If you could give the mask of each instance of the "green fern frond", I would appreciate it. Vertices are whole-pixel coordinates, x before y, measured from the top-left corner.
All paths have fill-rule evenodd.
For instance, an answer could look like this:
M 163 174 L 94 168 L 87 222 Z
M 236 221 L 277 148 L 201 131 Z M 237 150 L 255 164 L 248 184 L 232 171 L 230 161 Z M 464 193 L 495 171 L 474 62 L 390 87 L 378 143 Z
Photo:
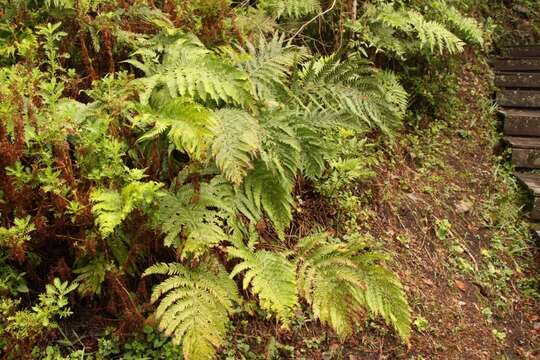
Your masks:
M 439 22 L 431 20 L 426 20 L 422 14 L 414 10 L 402 8 L 396 10 L 392 4 L 385 4 L 380 6 L 368 5 L 364 14 L 361 18 L 348 25 L 356 34 L 369 45 L 375 47 L 380 51 L 390 52 L 402 58 L 409 53 L 414 53 L 422 50 L 431 53 L 437 52 L 441 54 L 446 51 L 450 54 L 455 54 L 463 51 L 464 44 L 462 40 Z
M 157 36 L 151 42 L 154 48 L 142 48 L 134 53 L 132 59 L 127 62 L 145 71 L 146 77 L 138 81 L 144 88 L 140 95 L 141 103 L 146 104 L 150 98 L 154 89 L 163 87 L 167 89 L 172 99 L 178 96 L 188 97 L 205 102 L 210 101 L 217 103 L 236 104 L 241 105 L 249 102 L 252 98 L 250 86 L 247 75 L 237 68 L 214 55 L 193 35 L 178 34 L 169 37 Z M 141 57 L 141 61 L 136 59 Z
M 434 52 L 437 48 L 441 55 L 445 50 L 452 54 L 463 52 L 464 43 L 455 35 L 451 32 L 443 25 L 435 21 L 428 21 L 419 13 L 411 10 L 403 14 L 408 17 L 408 22 L 416 32 L 416 35 L 420 43 L 420 48 L 429 48 L 430 52 Z
M 363 302 L 372 313 L 383 317 L 387 323 L 392 324 L 402 339 L 408 341 L 411 331 L 411 320 L 410 309 L 402 286 L 395 274 L 378 263 L 381 260 L 386 259 L 386 256 L 376 253 L 365 253 L 356 256 L 353 258 L 365 287 L 360 293 L 363 298 Z
M 457 34 L 462 39 L 468 43 L 477 45 L 484 46 L 484 33 L 478 23 L 474 18 L 464 16 L 457 10 L 453 7 L 446 4 L 441 4 L 438 8 L 441 12 L 443 18 L 448 24 L 451 30 Z
M 161 299 L 155 313 L 160 329 L 166 336 L 171 336 L 174 344 L 181 344 L 185 358 L 192 360 L 207 360 L 214 357 L 217 349 L 225 343 L 227 328 L 230 322 L 229 317 L 233 313 L 235 303 L 241 303 L 236 285 L 230 278 L 224 268 L 220 265 L 200 264 L 195 268 L 188 268 L 178 263 L 160 263 L 152 266 L 145 271 L 143 277 L 156 274 L 168 276 L 166 280 L 154 287 L 151 300 L 154 303 Z
M 217 165 L 227 179 L 238 186 L 243 180 L 247 172 L 252 166 L 252 159 L 261 150 L 260 137 L 260 127 L 257 120 L 247 112 L 236 109 L 222 109 L 215 112 L 215 116 L 217 119 L 217 125 L 213 131 L 216 135 L 211 148 L 213 154 Z
M 293 46 L 289 44 L 285 44 L 284 37 L 275 33 L 272 38 L 268 40 L 261 35 L 256 43 L 247 42 L 245 49 L 241 47 L 237 48 L 238 53 L 231 49 L 224 49 L 226 54 L 244 71 L 246 72 L 252 84 L 253 92 L 258 100 L 267 102 L 275 99 L 278 95 L 287 96 L 287 81 L 295 65 L 307 57 L 307 51 L 305 48 Z
M 198 257 L 228 237 L 224 230 L 224 222 L 233 212 L 233 195 L 232 188 L 224 182 L 220 183 L 216 180 L 211 183 L 200 183 L 200 189 L 196 190 L 192 185 L 183 185 L 176 194 L 168 193 L 161 199 L 156 217 L 157 227 L 165 233 L 164 245 L 169 246 L 174 246 L 181 250 L 182 257 Z
M 233 268 L 230 277 L 232 278 L 245 271 L 243 278 L 243 288 L 247 289 L 251 284 L 253 293 L 259 297 L 259 302 L 262 308 L 275 313 L 280 321 L 284 324 L 288 324 L 293 314 L 293 310 L 297 304 L 295 268 L 293 264 L 283 255 L 278 253 L 264 250 L 252 251 L 244 246 L 230 247 L 227 249 L 229 256 L 243 260 Z
M 385 71 L 381 71 L 376 74 L 381 83 L 387 102 L 395 106 L 395 112 L 404 118 L 408 106 L 408 102 L 409 96 L 407 92 L 404 88 L 399 81 L 398 76 L 392 71 L 387 70 Z
M 319 0 L 261 0 L 258 4 L 259 7 L 278 17 L 283 17 L 298 18 L 320 11 L 320 4 Z
M 140 124 L 149 124 L 154 127 L 138 139 L 139 142 L 156 138 L 168 130 L 168 137 L 173 145 L 180 151 L 185 152 L 195 159 L 201 160 L 205 157 L 209 146 L 214 136 L 214 129 L 216 125 L 216 120 L 212 113 L 204 107 L 192 101 L 182 98 L 176 98 L 158 102 L 151 107 L 141 107 L 142 112 L 135 120 Z
M 331 56 L 317 58 L 307 63 L 297 75 L 293 83 L 293 92 L 300 94 L 299 99 L 302 106 L 309 109 L 315 108 L 319 111 L 331 111 L 347 126 L 377 128 L 387 132 L 401 124 L 403 114 L 398 111 L 393 104 L 387 101 L 388 96 L 375 70 L 368 61 L 357 55 L 353 56 L 346 61 L 342 61 L 337 54 Z
M 292 219 L 292 206 L 293 202 L 292 191 L 292 183 L 275 171 L 270 170 L 265 163 L 261 161 L 257 161 L 254 165 L 254 169 L 248 173 L 245 179 L 241 190 L 245 196 L 245 200 L 256 209 L 263 210 L 272 223 L 279 238 L 283 239 L 285 230 L 289 225 Z
M 108 237 L 122 222 L 136 208 L 150 204 L 160 195 L 159 190 L 162 185 L 153 181 L 147 182 L 133 181 L 122 188 L 120 192 L 115 190 L 98 188 L 92 191 L 90 198 L 93 204 L 92 211 L 95 217 L 95 221 L 103 237 Z
M 376 262 L 385 258 L 377 253 L 361 251 L 362 244 L 353 239 L 350 243 L 336 242 L 330 242 L 327 234 L 322 233 L 301 239 L 297 245 L 298 253 L 297 261 L 298 285 L 300 294 L 312 307 L 315 315 L 322 322 L 331 326 L 341 338 L 345 338 L 351 334 L 355 323 L 359 320 L 365 309 L 376 315 L 381 315 L 384 319 L 395 327 L 398 333 L 404 340 L 408 341 L 411 326 L 410 311 L 405 294 L 398 280 L 394 274 Z

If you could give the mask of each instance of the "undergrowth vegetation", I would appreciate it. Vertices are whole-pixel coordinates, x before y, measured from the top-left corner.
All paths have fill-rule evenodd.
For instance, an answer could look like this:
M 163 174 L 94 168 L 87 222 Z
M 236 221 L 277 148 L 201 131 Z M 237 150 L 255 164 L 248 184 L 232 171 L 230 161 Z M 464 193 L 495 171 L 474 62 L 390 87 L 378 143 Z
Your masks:
M 14 0 L 0 3 L 0 351 L 6 359 L 38 358 L 53 359 L 163 358 L 210 359 L 228 353 L 232 331 L 245 316 L 273 322 L 279 331 L 291 331 L 305 314 L 334 333 L 341 342 L 353 336 L 367 319 L 383 319 L 406 345 L 410 341 L 413 319 L 404 286 L 388 264 L 389 256 L 360 224 L 371 217 L 361 206 L 370 197 L 358 188 L 378 175 L 374 167 L 385 159 L 376 144 L 395 146 L 404 130 L 418 129 L 425 117 L 435 117 L 446 81 L 454 75 L 455 59 L 467 49 L 481 53 L 491 47 L 494 24 L 464 15 L 475 6 L 463 1 L 242 1 Z M 102 319 L 85 330 L 98 342 L 88 347 L 69 328 L 93 319 Z M 290 356 L 291 349 L 273 339 L 265 350 L 275 358 Z

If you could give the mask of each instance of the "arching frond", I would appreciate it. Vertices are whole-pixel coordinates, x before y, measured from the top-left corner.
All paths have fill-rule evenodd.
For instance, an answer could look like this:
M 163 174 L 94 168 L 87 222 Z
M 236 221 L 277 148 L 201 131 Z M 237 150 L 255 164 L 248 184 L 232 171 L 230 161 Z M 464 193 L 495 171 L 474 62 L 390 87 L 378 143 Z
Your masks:
M 260 127 L 258 121 L 248 113 L 244 111 L 236 109 L 222 109 L 215 112 L 217 120 L 217 126 L 213 129 L 216 136 L 212 145 L 212 151 L 217 165 L 227 179 L 238 186 L 241 183 L 247 172 L 252 166 L 253 157 L 261 150 L 260 137 Z
M 192 101 L 182 98 L 176 98 L 161 102 L 158 106 L 152 107 L 147 106 L 141 108 L 142 111 L 136 120 L 140 125 L 145 124 L 151 124 L 153 128 L 140 137 L 138 141 L 150 140 L 155 138 L 166 132 L 171 143 L 180 151 L 185 152 L 195 159 L 203 159 L 206 155 L 208 149 L 215 133 L 216 120 L 213 114 L 206 108 Z
M 90 198 L 93 204 L 92 211 L 95 217 L 95 221 L 103 237 L 108 237 L 127 217 L 135 208 L 149 204 L 154 201 L 154 199 L 160 195 L 158 192 L 162 185 L 153 181 L 147 182 L 134 181 L 123 187 L 120 192 L 110 189 L 99 188 L 92 191 Z
M 341 242 L 330 242 L 327 234 L 322 233 L 301 239 L 297 245 L 298 255 L 298 282 L 299 292 L 313 308 L 314 315 L 324 323 L 330 325 L 342 339 L 350 335 L 356 322 L 366 310 L 376 315 L 381 315 L 384 319 L 395 327 L 398 333 L 404 340 L 409 341 L 411 323 L 410 312 L 403 289 L 395 275 L 377 262 L 385 258 L 380 253 L 368 252 L 362 249 L 362 244 L 354 240 L 347 243 Z
M 180 250 L 183 258 L 188 257 L 198 257 L 220 242 L 229 238 L 224 229 L 226 220 L 234 210 L 232 206 L 232 188 L 228 184 L 216 180 L 210 183 L 201 183 L 199 189 L 195 189 L 192 185 L 183 185 L 176 194 L 168 193 L 161 199 L 155 221 L 159 229 L 166 234 L 164 242 L 166 246 L 174 246 Z
M 278 17 L 286 17 L 297 18 L 314 13 L 320 10 L 320 0 L 261 0 L 258 4 L 260 8 L 262 8 L 274 15 Z
M 299 100 L 302 106 L 332 112 L 349 126 L 377 128 L 387 132 L 400 124 L 403 115 L 388 99 L 383 84 L 377 76 L 377 71 L 371 67 L 368 61 L 357 56 L 352 57 L 343 62 L 337 55 L 318 58 L 307 63 L 298 74 L 293 84 L 293 92 L 299 94 Z
M 243 260 L 237 264 L 230 274 L 231 278 L 243 273 L 243 288 L 246 289 L 251 285 L 253 293 L 259 297 L 259 302 L 262 308 L 275 313 L 282 323 L 287 324 L 290 320 L 293 314 L 294 309 L 297 304 L 295 268 L 293 264 L 284 255 L 274 252 L 262 250 L 256 251 L 252 251 L 244 246 L 237 246 L 227 248 L 229 256 Z
M 205 102 L 210 101 L 216 103 L 239 104 L 246 104 L 251 98 L 251 91 L 248 79 L 245 73 L 211 53 L 194 35 L 178 34 L 169 37 L 157 36 L 152 43 L 154 47 L 148 48 L 143 47 L 134 53 L 132 59 L 125 61 L 144 71 L 147 77 L 137 81 L 141 83 L 144 89 L 141 93 L 140 97 L 143 104 L 147 103 L 154 89 L 162 87 L 167 88 L 171 97 L 186 96 Z
M 282 97 L 287 95 L 287 85 L 288 79 L 295 65 L 305 59 L 307 55 L 307 49 L 286 44 L 285 45 L 284 36 L 280 36 L 276 33 L 272 38 L 268 40 L 261 35 L 256 43 L 248 42 L 244 48 L 238 47 L 235 52 L 232 48 L 224 49 L 224 53 L 228 55 L 240 68 L 246 72 L 252 84 L 253 92 L 256 96 L 258 100 L 266 102 L 274 100 L 278 95 Z
M 217 349 L 225 343 L 227 328 L 230 322 L 229 317 L 233 312 L 234 304 L 240 302 L 236 285 L 229 277 L 222 265 L 199 264 L 196 268 L 188 268 L 178 263 L 159 263 L 152 266 L 145 271 L 143 276 L 156 275 L 164 275 L 168 276 L 164 281 L 154 287 L 152 294 L 152 302 L 156 302 L 161 299 L 155 313 L 160 329 L 168 336 L 172 337 L 173 343 L 182 345 L 184 357 L 191 360 L 207 360 L 213 358 Z

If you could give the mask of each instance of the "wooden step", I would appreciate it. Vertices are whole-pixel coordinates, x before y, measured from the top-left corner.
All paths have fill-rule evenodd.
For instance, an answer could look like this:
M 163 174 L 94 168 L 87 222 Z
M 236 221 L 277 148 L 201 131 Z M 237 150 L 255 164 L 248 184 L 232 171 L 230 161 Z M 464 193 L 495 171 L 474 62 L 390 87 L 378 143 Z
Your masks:
M 496 59 L 491 62 L 496 71 L 540 71 L 540 58 L 522 58 L 520 59 Z
M 540 138 L 530 137 L 504 137 L 503 139 L 507 142 L 512 146 L 512 162 L 516 168 L 540 168 Z
M 503 109 L 502 112 L 504 116 L 504 134 L 512 136 L 540 136 L 540 110 L 512 109 Z
M 498 101 L 500 105 L 507 107 L 530 108 L 540 108 L 540 90 L 514 90 L 504 89 L 498 93 Z
M 526 46 L 509 46 L 501 48 L 501 56 L 507 58 L 517 58 L 536 57 L 540 57 L 540 45 L 528 45 Z
M 540 138 L 536 137 L 520 137 L 506 136 L 502 138 L 514 148 L 529 149 L 540 149 Z
M 536 220 L 540 220 L 540 174 L 522 173 L 516 173 L 516 176 L 519 180 L 526 188 L 533 193 L 534 197 L 533 207 L 529 215 L 531 219 Z
M 502 72 L 495 75 L 495 85 L 498 87 L 525 88 L 540 88 L 540 73 L 511 72 Z

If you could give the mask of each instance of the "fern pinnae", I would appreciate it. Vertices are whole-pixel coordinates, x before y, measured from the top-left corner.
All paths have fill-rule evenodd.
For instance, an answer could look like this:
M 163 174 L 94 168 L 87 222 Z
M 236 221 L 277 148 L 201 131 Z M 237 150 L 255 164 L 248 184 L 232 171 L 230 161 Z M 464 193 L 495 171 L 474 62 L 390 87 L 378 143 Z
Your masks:
M 229 277 L 222 265 L 201 263 L 197 268 L 191 269 L 177 263 L 169 264 L 161 263 L 152 266 L 145 271 L 143 276 L 148 276 L 154 274 L 169 275 L 170 277 L 155 287 L 152 294 L 152 301 L 155 302 L 161 298 L 161 302 L 156 311 L 159 326 L 165 334 L 173 337 L 174 343 L 182 343 L 185 359 L 208 359 L 214 357 L 217 348 L 223 345 L 234 303 L 239 303 L 240 299 L 235 284 Z

